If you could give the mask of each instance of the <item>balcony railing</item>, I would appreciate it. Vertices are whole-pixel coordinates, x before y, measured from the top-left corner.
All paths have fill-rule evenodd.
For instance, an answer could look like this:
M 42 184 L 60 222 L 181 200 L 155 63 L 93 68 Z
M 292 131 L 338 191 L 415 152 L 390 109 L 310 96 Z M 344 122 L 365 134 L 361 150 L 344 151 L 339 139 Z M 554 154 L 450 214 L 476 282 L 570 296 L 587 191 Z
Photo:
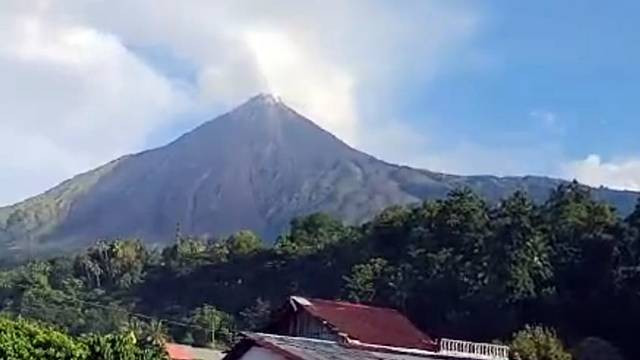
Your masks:
M 504 360 L 508 360 L 509 354 L 509 348 L 506 346 L 484 343 L 478 343 L 458 340 L 444 339 L 440 339 L 440 352 L 447 355 L 471 359 L 485 359 L 490 360 L 495 359 Z

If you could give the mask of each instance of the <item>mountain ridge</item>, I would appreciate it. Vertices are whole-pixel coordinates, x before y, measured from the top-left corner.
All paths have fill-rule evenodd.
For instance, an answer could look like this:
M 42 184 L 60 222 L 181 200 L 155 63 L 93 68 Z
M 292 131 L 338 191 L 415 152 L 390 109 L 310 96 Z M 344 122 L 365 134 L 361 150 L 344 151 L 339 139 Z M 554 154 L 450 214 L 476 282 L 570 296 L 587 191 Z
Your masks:
M 84 247 L 98 239 L 125 236 L 140 237 L 151 243 L 164 244 L 172 240 L 177 222 L 188 233 L 218 236 L 249 228 L 272 241 L 287 225 L 291 218 L 319 211 L 326 212 L 350 223 L 357 223 L 365 220 L 384 207 L 396 204 L 406 204 L 442 197 L 455 188 L 469 187 L 491 201 L 497 201 L 516 190 L 525 190 L 536 200 L 541 201 L 564 180 L 531 176 L 520 177 L 472 176 L 451 175 L 389 163 L 353 148 L 271 95 L 259 94 L 231 111 L 206 122 L 164 146 L 124 156 L 65 181 L 49 190 L 19 203 L 0 208 L 0 247 L 5 253 L 20 254 L 28 250 L 42 253 L 66 251 Z M 637 193 L 594 188 L 594 197 L 615 204 L 623 214 L 631 211 L 638 197 Z

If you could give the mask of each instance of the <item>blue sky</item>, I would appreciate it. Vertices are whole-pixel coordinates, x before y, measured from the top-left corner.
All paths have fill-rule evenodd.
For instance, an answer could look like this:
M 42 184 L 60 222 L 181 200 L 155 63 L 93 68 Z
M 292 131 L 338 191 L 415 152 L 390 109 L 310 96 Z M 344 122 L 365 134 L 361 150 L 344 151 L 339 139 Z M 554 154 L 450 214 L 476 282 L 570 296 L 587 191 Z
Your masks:
M 40 192 L 77 173 L 88 170 L 116 157 L 165 143 L 260 92 L 271 92 L 350 144 L 386 160 L 439 171 L 467 174 L 523 175 L 534 174 L 577 179 L 589 184 L 640 190 L 640 149 L 637 144 L 640 96 L 640 3 L 633 1 L 602 2 L 592 1 L 418 1 L 338 0 L 299 2 L 291 0 L 269 1 L 140 0 L 91 2 L 72 0 L 28 2 L 8 0 L 0 5 L 0 64 L 0 94 L 6 103 L 0 110 L 0 205 L 11 203 Z
M 410 90 L 402 90 L 399 109 L 420 128 L 423 118 L 441 119 L 422 130 L 437 127 L 437 147 L 445 150 L 452 142 L 467 141 L 490 148 L 552 147 L 551 155 L 565 157 L 569 160 L 585 158 L 591 154 L 597 154 L 605 159 L 637 156 L 639 149 L 635 135 L 640 129 L 639 112 L 640 90 L 640 36 L 639 25 L 640 3 L 631 1 L 612 4 L 592 1 L 543 1 L 529 2 L 493 1 L 481 8 L 483 17 L 477 31 L 467 45 L 450 54 L 450 62 L 424 90 L 419 82 L 409 85 Z M 537 158 L 515 171 L 522 172 L 558 175 L 562 164 Z M 501 172 L 498 163 L 493 171 Z
M 607 157 L 637 151 L 636 139 L 631 135 L 640 129 L 638 109 L 640 74 L 640 35 L 639 26 L 640 3 L 631 1 L 610 3 L 591 1 L 546 1 L 524 2 L 500 1 L 484 9 L 486 16 L 482 27 L 473 43 L 473 49 L 490 59 L 488 65 L 470 72 L 455 68 L 439 77 L 434 91 L 422 99 L 426 103 L 421 111 L 435 111 L 454 122 L 456 130 L 481 141 L 492 142 L 509 141 L 510 132 L 527 132 L 534 141 L 544 141 L 549 137 L 559 137 L 568 155 L 578 157 L 596 153 Z M 545 111 L 555 114 L 554 124 L 532 123 L 530 111 Z

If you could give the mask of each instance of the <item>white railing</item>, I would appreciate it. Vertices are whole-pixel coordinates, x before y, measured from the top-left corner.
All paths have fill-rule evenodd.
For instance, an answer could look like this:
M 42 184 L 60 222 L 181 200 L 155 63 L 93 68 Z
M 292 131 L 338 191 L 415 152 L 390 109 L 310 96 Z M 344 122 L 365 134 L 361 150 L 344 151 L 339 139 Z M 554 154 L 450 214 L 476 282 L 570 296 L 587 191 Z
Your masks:
M 493 359 L 508 360 L 509 352 L 508 346 L 497 345 L 485 343 L 478 343 L 458 340 L 444 339 L 440 339 L 440 353 L 447 355 L 472 359 Z

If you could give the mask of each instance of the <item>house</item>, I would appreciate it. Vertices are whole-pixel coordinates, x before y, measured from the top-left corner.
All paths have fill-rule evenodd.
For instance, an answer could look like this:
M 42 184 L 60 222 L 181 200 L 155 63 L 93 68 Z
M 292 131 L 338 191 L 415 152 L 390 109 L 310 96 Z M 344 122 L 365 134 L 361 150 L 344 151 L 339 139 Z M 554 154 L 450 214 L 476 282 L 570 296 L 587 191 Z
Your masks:
M 276 320 L 267 328 L 265 332 L 275 334 L 338 341 L 347 340 L 351 342 L 358 342 L 398 347 L 428 350 L 436 350 L 439 346 L 434 340 L 415 327 L 406 317 L 396 310 L 344 302 L 305 298 L 292 295 L 287 303 L 276 316 Z
M 226 356 L 223 360 L 355 360 L 459 360 L 476 359 L 491 360 L 495 359 L 504 360 L 509 359 L 506 350 L 499 355 L 497 354 L 491 355 L 487 354 L 483 356 L 453 353 L 447 353 L 417 349 L 391 347 L 371 344 L 359 344 L 342 343 L 334 341 L 300 337 L 296 337 L 258 333 L 245 333 L 243 338 Z
M 165 349 L 170 360 L 221 360 L 225 355 L 221 352 L 216 350 L 205 348 L 193 347 L 191 346 L 173 343 L 165 343 Z
M 488 360 L 508 360 L 509 347 L 497 345 L 446 339 L 435 340 L 415 327 L 408 319 L 396 310 L 344 302 L 305 298 L 294 296 L 276 313 L 273 322 L 264 330 L 268 333 L 245 333 L 243 339 L 226 355 L 225 360 L 330 360 L 352 359 L 365 360 L 419 360 L 442 359 Z

